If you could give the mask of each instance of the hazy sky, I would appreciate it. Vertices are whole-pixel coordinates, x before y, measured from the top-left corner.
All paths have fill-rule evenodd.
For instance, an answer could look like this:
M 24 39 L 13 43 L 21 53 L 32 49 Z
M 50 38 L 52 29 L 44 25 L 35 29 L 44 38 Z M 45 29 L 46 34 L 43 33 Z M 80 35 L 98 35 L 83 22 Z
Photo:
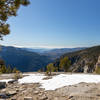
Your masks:
M 1 41 L 1 44 L 8 45 L 12 45 L 28 47 L 79 47 L 86 46 L 99 45 L 100 43 L 100 0 L 30 0 L 31 2 L 31 4 L 27 7 L 21 7 L 19 11 L 18 10 L 18 15 L 19 16 L 10 18 L 8 22 L 10 23 L 11 29 L 11 34 L 7 36 L 4 37 L 4 41 Z

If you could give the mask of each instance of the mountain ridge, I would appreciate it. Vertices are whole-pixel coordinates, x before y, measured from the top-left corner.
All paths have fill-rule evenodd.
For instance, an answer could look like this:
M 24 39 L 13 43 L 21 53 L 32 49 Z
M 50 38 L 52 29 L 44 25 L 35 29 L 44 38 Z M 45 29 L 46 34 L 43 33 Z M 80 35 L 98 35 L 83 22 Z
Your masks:
M 58 58 L 65 53 L 67 53 L 81 50 L 85 49 L 87 47 L 79 47 L 75 48 L 51 48 L 53 49 L 41 48 L 37 49 L 31 48 L 22 48 L 22 49 L 33 52 L 39 53 L 41 55 L 47 56 L 51 58 L 53 59 L 51 60 L 54 60 Z
M 69 69 L 71 72 L 80 72 L 87 73 L 91 73 L 95 72 L 96 66 L 97 60 L 98 62 L 98 58 L 100 55 L 100 46 L 95 46 L 93 47 L 87 48 L 83 50 L 78 51 L 70 53 L 67 53 L 63 55 L 53 63 L 55 67 L 59 66 L 60 64 L 61 59 L 64 59 L 64 57 L 68 57 L 71 61 L 71 65 Z
M 48 64 L 52 62 L 57 58 L 58 58 L 66 52 L 72 51 L 72 52 L 76 50 L 80 50 L 80 48 L 75 49 L 65 48 L 61 49 L 63 48 L 59 49 L 40 49 L 42 50 L 38 49 L 33 49 L 36 50 L 37 50 L 37 52 L 31 51 L 29 51 L 24 48 L 18 48 L 10 46 L 3 46 L 2 44 L 1 48 L 0 57 L 1 58 L 5 61 L 6 65 L 10 65 L 11 67 L 15 67 L 19 70 L 23 72 L 34 71 L 39 71 L 37 70 L 41 69 L 45 70 L 45 68 Z M 36 53 L 39 52 L 41 53 Z M 47 51 L 44 51 L 45 50 Z

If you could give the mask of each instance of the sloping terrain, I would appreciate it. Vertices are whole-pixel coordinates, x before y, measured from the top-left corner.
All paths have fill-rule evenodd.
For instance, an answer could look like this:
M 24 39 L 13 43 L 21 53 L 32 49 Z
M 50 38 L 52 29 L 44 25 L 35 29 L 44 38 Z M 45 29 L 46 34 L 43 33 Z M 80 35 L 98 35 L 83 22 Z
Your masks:
M 54 60 L 55 59 L 59 57 L 66 52 L 71 52 L 76 51 L 84 48 L 76 48 L 70 49 L 66 48 L 60 49 L 36 49 L 20 48 L 9 46 L 1 46 L 0 57 L 2 59 L 5 61 L 6 65 L 10 65 L 11 67 L 15 67 L 19 70 L 23 72 L 33 71 L 37 71 L 41 69 L 44 70 L 45 70 L 46 65 L 49 63 L 53 62 Z
M 19 70 L 23 72 L 33 71 L 37 71 L 42 68 L 46 66 L 47 64 L 51 62 L 51 58 L 50 60 L 48 57 L 40 55 L 38 53 L 26 51 L 27 50 L 23 50 L 19 48 L 12 47 L 8 47 L 2 46 L 1 49 L 0 53 L 0 57 L 5 61 L 6 65 L 10 65 L 11 67 L 15 67 Z
M 67 56 L 71 61 L 71 65 L 69 69 L 70 71 L 74 72 L 78 72 L 93 73 L 95 71 L 97 60 L 98 62 L 98 58 L 100 54 L 100 46 L 94 46 L 96 47 L 87 48 L 87 49 L 74 52 L 70 53 L 67 53 L 60 57 L 60 59 L 58 59 L 54 62 L 54 66 L 59 67 L 59 66 L 61 59 L 62 59 Z

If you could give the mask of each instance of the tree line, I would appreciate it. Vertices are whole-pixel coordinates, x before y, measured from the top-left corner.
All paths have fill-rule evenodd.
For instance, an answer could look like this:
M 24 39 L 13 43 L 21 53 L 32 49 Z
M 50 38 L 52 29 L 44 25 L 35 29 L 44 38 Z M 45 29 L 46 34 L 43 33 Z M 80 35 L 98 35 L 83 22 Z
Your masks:
M 16 68 L 17 67 L 11 68 L 10 65 L 8 66 L 6 66 L 4 61 L 2 60 L 0 60 L 0 74 L 7 73 L 15 73 L 20 71 Z
M 58 66 L 54 66 L 54 64 L 52 63 L 48 64 L 46 68 L 46 71 L 48 75 L 51 75 L 52 72 L 59 72 L 57 71 L 69 72 L 70 70 L 69 69 L 71 65 L 71 61 L 68 57 L 64 57 L 64 58 L 60 60 L 60 64 Z

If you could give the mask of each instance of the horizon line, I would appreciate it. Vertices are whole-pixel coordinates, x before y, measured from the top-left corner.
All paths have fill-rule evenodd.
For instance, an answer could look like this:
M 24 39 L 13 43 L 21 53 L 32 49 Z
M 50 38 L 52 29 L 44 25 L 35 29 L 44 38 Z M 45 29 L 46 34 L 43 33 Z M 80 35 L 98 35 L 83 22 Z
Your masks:
M 28 48 L 37 49 L 41 48 L 46 49 L 54 49 L 67 48 L 81 48 L 85 47 L 83 48 L 88 47 L 93 47 L 91 46 L 27 46 L 15 45 L 3 45 L 3 44 L 0 46 L 10 46 L 20 48 Z

